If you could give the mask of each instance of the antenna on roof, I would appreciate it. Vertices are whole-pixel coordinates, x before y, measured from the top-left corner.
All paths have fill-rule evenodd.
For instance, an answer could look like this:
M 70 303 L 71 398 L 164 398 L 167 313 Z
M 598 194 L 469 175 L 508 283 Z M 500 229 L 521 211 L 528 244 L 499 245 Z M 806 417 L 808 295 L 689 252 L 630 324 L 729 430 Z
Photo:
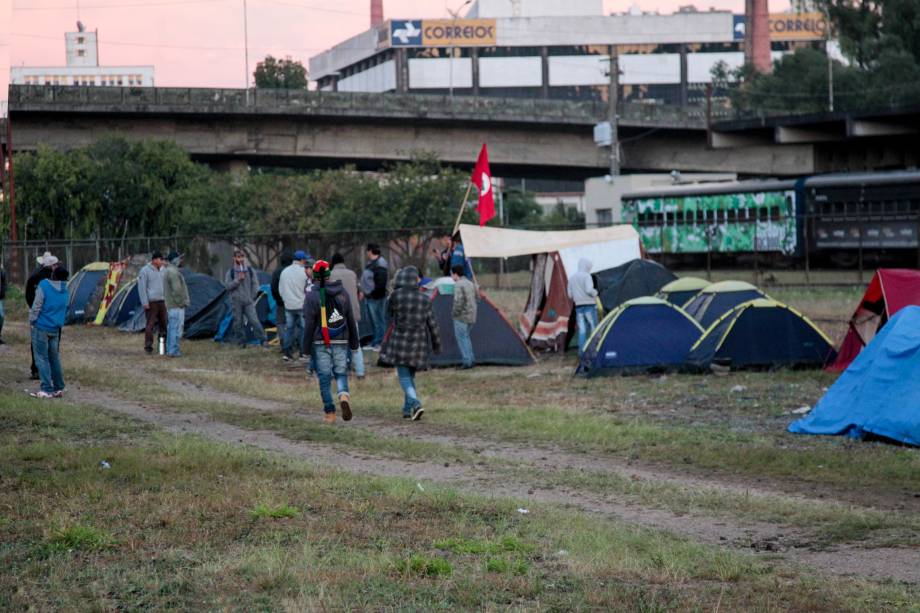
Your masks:
M 82 33 L 83 32 L 85 31 L 85 25 L 82 23 L 83 22 L 78 20 L 77 23 L 77 27 L 78 31 Z

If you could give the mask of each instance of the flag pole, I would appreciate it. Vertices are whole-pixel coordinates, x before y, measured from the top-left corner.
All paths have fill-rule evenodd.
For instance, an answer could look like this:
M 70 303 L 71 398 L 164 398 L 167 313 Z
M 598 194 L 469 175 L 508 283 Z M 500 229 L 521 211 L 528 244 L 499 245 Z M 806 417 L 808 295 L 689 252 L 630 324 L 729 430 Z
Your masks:
M 467 190 L 463 200 L 461 204 L 460 209 L 455 224 L 451 233 L 451 238 L 455 235 L 459 227 L 465 207 L 466 207 L 469 196 L 473 186 L 473 182 L 469 182 Z

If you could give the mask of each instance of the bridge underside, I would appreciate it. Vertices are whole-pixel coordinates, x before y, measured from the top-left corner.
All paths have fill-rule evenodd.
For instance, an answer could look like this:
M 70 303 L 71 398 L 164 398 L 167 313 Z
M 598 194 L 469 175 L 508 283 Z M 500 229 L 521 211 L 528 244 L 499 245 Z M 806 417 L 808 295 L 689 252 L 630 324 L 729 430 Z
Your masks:
M 32 151 L 42 144 L 64 150 L 87 145 L 106 135 L 120 135 L 134 139 L 168 139 L 176 142 L 198 160 L 224 168 L 238 165 L 325 168 L 353 165 L 360 169 L 375 170 L 390 162 L 407 160 L 422 152 L 430 152 L 447 164 L 470 168 L 483 142 L 488 143 L 493 172 L 498 176 L 534 178 L 582 179 L 607 173 L 608 153 L 594 144 L 591 130 L 582 126 L 493 123 L 461 123 L 335 119 L 249 115 L 228 116 L 62 113 L 20 111 L 12 118 L 15 149 Z M 624 126 L 621 130 L 623 171 L 667 172 L 671 171 L 734 172 L 747 176 L 795 176 L 824 172 L 904 167 L 909 151 L 890 138 L 876 142 L 838 143 L 750 144 L 733 149 L 709 148 L 705 131 L 699 129 L 645 128 Z

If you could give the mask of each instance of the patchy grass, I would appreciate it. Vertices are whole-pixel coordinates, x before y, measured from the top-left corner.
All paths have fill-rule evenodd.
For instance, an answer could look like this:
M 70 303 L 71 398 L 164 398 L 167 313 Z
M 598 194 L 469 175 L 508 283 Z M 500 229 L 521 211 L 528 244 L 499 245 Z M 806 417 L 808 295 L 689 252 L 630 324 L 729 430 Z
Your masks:
M 519 608 L 632 610 L 649 608 L 708 609 L 882 610 L 917 597 L 908 588 L 815 578 L 756 559 L 567 510 L 531 505 L 527 517 L 515 513 L 519 501 L 464 496 L 437 486 L 420 492 L 413 481 L 361 477 L 316 468 L 271 454 L 146 431 L 138 439 L 113 437 L 125 420 L 94 406 L 92 419 L 62 404 L 36 403 L 10 417 L 0 435 L 0 506 L 4 519 L 0 540 L 0 609 L 257 609 L 281 607 L 295 609 L 476 609 Z M 59 423 L 24 442 L 23 435 L 36 420 Z M 108 458 L 110 470 L 99 469 L 99 458 Z

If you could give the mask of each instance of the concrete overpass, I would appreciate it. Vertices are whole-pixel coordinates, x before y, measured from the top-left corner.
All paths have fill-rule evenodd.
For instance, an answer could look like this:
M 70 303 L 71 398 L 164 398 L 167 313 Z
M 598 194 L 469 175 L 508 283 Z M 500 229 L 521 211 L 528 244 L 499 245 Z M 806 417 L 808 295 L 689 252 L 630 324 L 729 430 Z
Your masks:
M 417 151 L 431 151 L 446 163 L 471 167 L 482 142 L 488 142 L 493 169 L 498 176 L 582 178 L 606 173 L 608 152 L 593 143 L 593 126 L 607 115 L 606 104 L 589 101 L 573 101 L 298 91 L 177 88 L 127 88 L 11 86 L 9 108 L 15 150 L 32 150 L 43 144 L 62 149 L 86 145 L 106 134 L 174 140 L 198 160 L 232 168 L 236 164 L 326 167 L 353 164 L 362 169 L 375 169 L 387 162 L 409 159 Z M 624 171 L 709 171 L 778 176 L 799 175 L 838 169 L 825 141 L 804 138 L 780 143 L 746 134 L 752 127 L 727 125 L 717 134 L 732 132 L 735 141 L 714 135 L 710 147 L 705 114 L 700 110 L 622 104 L 619 120 Z

